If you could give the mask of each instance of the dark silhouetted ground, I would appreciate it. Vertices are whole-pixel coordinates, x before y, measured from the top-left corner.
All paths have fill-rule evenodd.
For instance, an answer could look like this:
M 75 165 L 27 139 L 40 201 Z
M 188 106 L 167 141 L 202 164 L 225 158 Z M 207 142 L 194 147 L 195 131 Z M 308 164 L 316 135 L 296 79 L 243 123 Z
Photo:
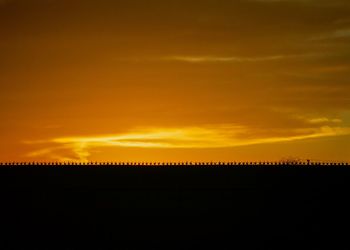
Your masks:
M 1 226 L 0 249 L 197 249 L 207 248 L 212 249 L 319 249 L 324 246 L 329 249 L 348 249 L 350 244 L 348 233 L 350 208 L 349 202 L 350 166 L 282 166 L 209 166 L 197 167 L 175 166 L 163 167 L 150 166 L 146 167 L 76 166 L 0 166 Z

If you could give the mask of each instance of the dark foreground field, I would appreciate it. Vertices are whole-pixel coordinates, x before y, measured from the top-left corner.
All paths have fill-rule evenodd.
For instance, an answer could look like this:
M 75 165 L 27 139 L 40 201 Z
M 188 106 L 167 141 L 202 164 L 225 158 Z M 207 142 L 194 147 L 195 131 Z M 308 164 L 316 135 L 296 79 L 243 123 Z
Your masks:
M 350 166 L 219 166 L 191 167 L 180 166 L 162 167 L 150 166 L 146 167 L 74 166 L 0 166 L 1 221 L 0 249 L 201 249 L 205 248 L 214 249 L 317 249 L 324 247 L 331 249 L 350 249 L 349 231 L 350 227 L 349 212 Z

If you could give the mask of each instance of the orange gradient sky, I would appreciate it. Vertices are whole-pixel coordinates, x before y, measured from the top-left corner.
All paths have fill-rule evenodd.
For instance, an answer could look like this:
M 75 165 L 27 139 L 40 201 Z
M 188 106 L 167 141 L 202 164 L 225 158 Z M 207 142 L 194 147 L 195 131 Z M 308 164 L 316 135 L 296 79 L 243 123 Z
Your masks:
M 350 161 L 350 2 L 346 0 L 183 0 L 172 1 L 150 0 L 98 0 L 0 0 L 0 161 L 232 161 L 277 160 L 287 157 L 297 157 L 302 159 Z

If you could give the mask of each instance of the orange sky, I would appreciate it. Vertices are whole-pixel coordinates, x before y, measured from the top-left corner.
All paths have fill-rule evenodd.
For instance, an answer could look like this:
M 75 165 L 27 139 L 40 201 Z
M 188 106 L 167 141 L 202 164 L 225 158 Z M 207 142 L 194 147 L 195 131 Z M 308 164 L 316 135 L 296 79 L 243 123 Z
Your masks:
M 150 0 L 99 1 L 83 0 L 0 0 L 0 161 L 202 161 L 277 160 L 287 157 L 306 159 L 350 161 L 350 2 L 346 0 L 182 0 L 172 1 Z

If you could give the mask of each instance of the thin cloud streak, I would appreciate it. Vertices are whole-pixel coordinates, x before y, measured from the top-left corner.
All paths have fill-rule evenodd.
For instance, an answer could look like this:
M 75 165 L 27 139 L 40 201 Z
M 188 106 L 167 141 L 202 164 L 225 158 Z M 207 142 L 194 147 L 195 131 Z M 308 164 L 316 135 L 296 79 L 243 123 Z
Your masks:
M 311 54 L 301 54 L 299 55 L 276 55 L 261 57 L 234 57 L 228 56 L 230 57 L 210 56 L 174 56 L 166 57 L 162 60 L 169 61 L 174 61 L 192 63 L 243 63 L 247 62 L 248 63 L 270 61 L 276 61 L 288 59 L 298 58 L 302 58 L 313 57 L 317 55 Z
M 47 141 L 33 142 L 26 142 L 32 144 L 45 143 L 53 146 L 29 153 L 26 157 L 46 157 L 61 161 L 72 161 L 87 162 L 91 154 L 91 150 L 98 148 L 112 147 L 117 148 L 133 148 L 166 149 L 183 149 L 226 148 L 253 145 L 262 144 L 267 144 L 325 137 L 334 136 L 346 135 L 350 134 L 350 128 L 344 127 L 335 127 L 325 126 L 318 128 L 294 130 L 299 134 L 294 136 L 261 138 L 249 139 L 248 136 L 244 137 L 243 135 L 249 135 L 249 129 L 237 126 L 223 126 L 215 128 L 213 127 L 203 128 L 186 128 L 164 129 L 160 128 L 156 129 L 144 129 L 139 132 L 114 135 L 91 136 L 83 137 L 69 137 L 55 138 Z M 70 151 L 74 157 L 70 157 L 59 151 Z
M 350 38 L 350 29 L 341 29 L 317 36 L 312 38 L 311 40 L 316 41 L 328 40 L 339 39 L 346 39 Z
M 114 60 L 124 62 L 132 62 L 136 63 L 149 62 L 174 62 L 197 63 L 248 63 L 261 62 L 276 61 L 292 59 L 303 58 L 309 58 L 326 56 L 326 54 L 306 53 L 304 54 L 277 55 L 271 55 L 256 57 L 232 56 L 227 56 L 205 55 L 173 55 L 161 57 L 129 57 L 121 58 L 123 57 L 114 58 Z

